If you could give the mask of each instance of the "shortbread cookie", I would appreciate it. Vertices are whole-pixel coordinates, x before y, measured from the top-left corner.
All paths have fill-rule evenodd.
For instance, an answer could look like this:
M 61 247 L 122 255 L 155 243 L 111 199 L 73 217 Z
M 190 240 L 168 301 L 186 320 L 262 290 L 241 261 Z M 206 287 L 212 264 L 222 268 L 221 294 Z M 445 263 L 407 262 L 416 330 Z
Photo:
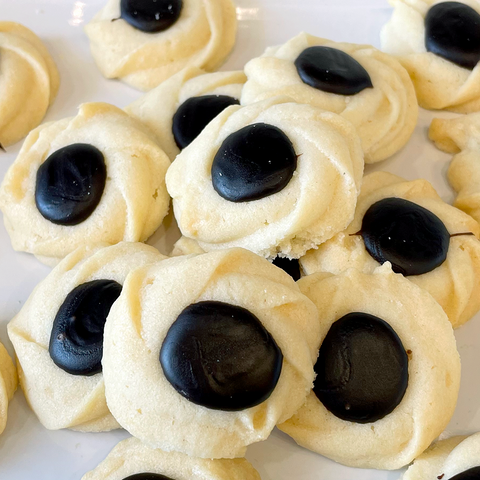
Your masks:
M 16 389 L 18 381 L 16 369 L 4 346 L 0 342 L 0 434 L 4 431 L 7 421 L 7 414 L 9 401 L 11 400 Z
M 473 480 L 480 477 L 480 434 L 478 433 L 471 436 L 458 436 L 440 441 L 434 444 L 418 458 L 414 462 L 403 475 L 402 480 L 423 480 L 427 479 L 456 480 Z
M 480 225 L 467 214 L 443 202 L 430 183 L 425 180 L 408 181 L 387 172 L 377 172 L 364 177 L 354 220 L 345 231 L 340 233 L 317 249 L 309 252 L 300 261 L 307 274 L 322 271 L 338 274 L 352 267 L 369 274 L 380 264 L 390 260 L 395 272 L 404 274 L 408 279 L 428 291 L 445 310 L 455 329 L 470 319 L 480 308 L 480 244 L 478 240 L 480 233 Z
M 136 0 L 109 0 L 106 5 L 84 29 L 90 41 L 91 51 L 95 61 L 102 74 L 108 78 L 118 78 L 138 89 L 147 91 L 157 86 L 165 80 L 186 67 L 193 66 L 212 72 L 221 65 L 234 46 L 237 26 L 235 7 L 231 0 L 151 0 L 140 2 Z
M 219 459 L 215 460 L 195 458 L 176 452 L 167 453 L 158 449 L 153 449 L 141 443 L 138 439 L 130 438 L 119 443 L 99 466 L 83 476 L 81 480 L 191 480 L 195 479 L 216 480 L 260 480 L 260 476 L 249 462 L 244 459 Z
M 313 367 L 318 351 L 320 325 L 315 307 L 300 291 L 294 281 L 284 272 L 257 255 L 241 248 L 197 255 L 172 258 L 146 268 L 136 269 L 127 278 L 121 295 L 111 311 L 105 329 L 103 368 L 108 406 L 119 423 L 133 435 L 153 447 L 204 458 L 230 458 L 243 456 L 248 445 L 266 439 L 277 422 L 284 422 L 302 405 L 313 384 Z
M 448 170 L 448 178 L 449 182 L 457 193 L 454 205 L 467 213 L 480 223 L 480 113 L 475 113 L 449 120 L 433 119 L 429 132 L 430 139 L 434 141 L 437 147 L 446 152 L 456 154 Z
M 0 207 L 4 214 L 5 224 L 15 250 L 33 253 L 43 262 L 52 265 L 80 246 L 102 242 L 112 244 L 122 241 L 145 241 L 161 224 L 169 209 L 169 198 L 165 184 L 165 173 L 170 163 L 168 157 L 157 145 L 144 126 L 116 107 L 102 103 L 89 103 L 81 105 L 78 116 L 42 125 L 28 136 L 17 158 L 8 171 L 0 188 Z
M 297 102 L 309 104 L 338 114 L 352 122 L 358 131 L 365 154 L 365 163 L 378 162 L 392 155 L 405 145 L 413 132 L 418 116 L 418 107 L 413 86 L 408 74 L 396 59 L 385 54 L 371 46 L 339 43 L 302 33 L 281 46 L 268 48 L 263 55 L 250 61 L 245 68 L 248 79 L 242 94 L 242 105 L 279 95 L 287 95 Z
M 120 427 L 107 409 L 101 363 L 103 347 L 103 329 L 110 307 L 120 294 L 125 279 L 130 270 L 165 258 L 155 248 L 139 243 L 123 243 L 104 248 L 100 246 L 80 248 L 63 260 L 35 289 L 21 310 L 8 325 L 8 334 L 14 346 L 19 366 L 20 383 L 29 404 L 43 425 L 52 430 L 67 428 L 83 431 L 105 431 Z
M 128 113 L 143 122 L 155 133 L 157 142 L 169 157 L 173 161 L 180 151 L 191 143 L 205 127 L 208 123 L 229 106 L 239 104 L 243 85 L 247 79 L 242 71 L 228 72 L 219 72 L 207 74 L 198 68 L 191 67 L 183 70 L 161 84 L 159 86 L 125 108 Z
M 323 339 L 315 368 L 316 376 L 314 387 L 305 404 L 293 417 L 278 427 L 301 445 L 345 465 L 364 468 L 397 469 L 409 463 L 429 446 L 433 439 L 443 431 L 454 413 L 460 384 L 460 361 L 452 328 L 443 310 L 427 292 L 392 271 L 390 264 L 386 263 L 368 275 L 352 269 L 338 276 L 320 273 L 305 277 L 298 282 L 301 291 L 311 299 L 318 307 Z
M 463 0 L 459 3 L 441 0 L 389 0 L 394 9 L 392 17 L 382 30 L 381 35 L 382 49 L 388 53 L 395 55 L 409 73 L 413 81 L 420 106 L 429 109 L 445 109 L 463 113 L 474 112 L 480 110 L 480 70 L 477 65 L 480 58 L 480 3 L 476 0 Z
M 297 259 L 308 250 L 327 240 L 347 226 L 352 219 L 363 171 L 363 158 L 360 142 L 353 126 L 338 115 L 310 106 L 293 103 L 286 97 L 278 97 L 244 107 L 236 106 L 229 107 L 207 126 L 194 142 L 179 155 L 168 170 L 166 179 L 168 190 L 173 199 L 174 212 L 182 234 L 197 241 L 202 249 L 207 251 L 240 246 L 265 257 L 273 258 L 279 255 Z
M 17 142 L 28 134 L 31 130 L 39 125 L 56 96 L 59 86 L 59 76 L 55 63 L 43 43 L 32 31 L 17 23 L 13 22 L 3 21 L 0 26 L 0 145 L 5 147 Z

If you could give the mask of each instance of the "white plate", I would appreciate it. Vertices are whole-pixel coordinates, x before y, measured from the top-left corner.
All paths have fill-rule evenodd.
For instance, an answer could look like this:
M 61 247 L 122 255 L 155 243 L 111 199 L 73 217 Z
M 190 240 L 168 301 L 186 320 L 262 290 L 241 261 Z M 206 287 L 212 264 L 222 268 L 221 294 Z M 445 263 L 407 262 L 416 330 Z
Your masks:
M 58 97 L 46 120 L 55 120 L 75 114 L 77 105 L 86 101 L 106 101 L 122 107 L 139 97 L 140 93 L 118 82 L 105 80 L 97 70 L 90 55 L 87 40 L 82 28 L 104 4 L 106 0 L 0 0 L 0 19 L 20 22 L 35 31 L 46 43 L 60 70 L 62 83 Z M 386 0 L 236 0 L 240 28 L 235 50 L 223 69 L 241 69 L 247 60 L 262 53 L 267 46 L 284 42 L 302 30 L 333 40 L 372 44 L 379 47 L 379 31 L 392 12 Z M 86 471 L 93 469 L 119 440 L 128 437 L 124 431 L 98 434 L 85 434 L 68 431 L 49 431 L 43 428 L 29 409 L 22 394 L 19 390 L 10 405 L 8 425 L 0 440 L 0 480 L 79 480 Z M 263 480 L 367 480 L 393 480 L 399 478 L 400 472 L 356 470 L 344 467 L 299 447 L 285 435 L 276 430 L 268 441 L 249 447 L 247 457 L 259 471 Z M 14 252 L 2 223 L 0 227 L 0 340 L 12 351 L 6 333 L 7 322 L 17 313 L 35 286 L 50 271 L 31 256 Z M 427 129 L 433 113 L 422 111 L 419 124 L 410 142 L 403 151 L 373 168 L 387 170 L 410 179 L 422 177 L 431 181 L 445 200 L 451 202 L 453 195 L 444 178 L 450 157 L 436 150 L 427 139 Z M 463 365 L 461 392 L 456 412 L 447 430 L 447 435 L 473 433 L 480 430 L 478 359 L 480 348 L 480 324 L 478 316 L 456 332 Z M 15 158 L 21 144 L 17 144 L 0 155 L 0 179 Z M 170 242 L 157 233 L 150 242 L 162 250 Z

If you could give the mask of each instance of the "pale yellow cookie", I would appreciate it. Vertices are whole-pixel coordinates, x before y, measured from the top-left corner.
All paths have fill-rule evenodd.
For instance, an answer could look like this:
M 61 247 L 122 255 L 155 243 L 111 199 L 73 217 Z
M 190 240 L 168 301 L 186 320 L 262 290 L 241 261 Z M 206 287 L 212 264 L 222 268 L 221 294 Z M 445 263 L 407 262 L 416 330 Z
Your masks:
M 105 6 L 84 29 L 90 41 L 91 52 L 98 67 L 103 75 L 108 78 L 119 78 L 134 87 L 144 91 L 150 90 L 184 68 L 191 65 L 209 71 L 214 71 L 221 65 L 234 46 L 237 26 L 235 7 L 231 0 L 183 0 L 183 5 L 179 19 L 169 29 L 156 33 L 147 33 L 135 28 L 121 18 L 120 0 L 109 0 Z
M 243 456 L 248 445 L 266 439 L 277 423 L 287 420 L 303 403 L 312 386 L 314 376 L 313 367 L 318 351 L 320 325 L 314 305 L 300 291 L 296 284 L 286 273 L 255 254 L 242 249 L 231 249 L 192 256 L 176 257 L 132 272 L 126 280 L 122 293 L 110 312 L 105 329 L 103 368 L 108 406 L 119 423 L 133 435 L 153 447 L 168 451 L 178 451 L 202 458 L 230 458 Z M 259 403 L 227 407 L 223 404 L 213 406 L 190 396 L 191 392 L 174 385 L 165 372 L 169 364 L 162 361 L 167 337 L 187 308 L 196 308 L 206 303 L 221 302 L 224 307 L 245 309 L 255 316 L 269 335 L 263 338 L 273 338 L 281 352 L 283 358 L 275 385 L 269 384 L 268 395 Z M 184 375 L 203 387 L 203 375 L 212 375 L 211 386 L 212 390 L 237 389 L 227 401 L 236 401 L 250 390 L 238 391 L 237 382 L 246 382 L 264 368 L 265 362 L 258 366 L 254 350 L 264 350 L 253 338 L 238 349 L 229 327 L 217 333 L 224 339 L 209 344 L 211 348 L 222 350 L 212 365 L 208 363 L 209 353 L 201 336 L 192 334 L 199 357 L 192 368 L 202 365 L 202 378 L 180 367 L 174 370 L 174 375 Z M 230 372 L 224 376 L 224 364 L 235 358 L 235 369 L 247 362 L 250 366 L 232 382 Z M 194 322 L 191 327 L 204 325 L 205 319 Z M 243 338 L 244 322 L 236 332 Z M 168 362 L 175 362 L 178 357 L 167 356 Z M 244 355 L 244 349 L 255 349 Z M 189 352 L 180 358 L 189 358 Z M 214 312 L 210 318 L 218 318 Z
M 17 371 L 13 363 L 4 346 L 0 343 L 0 434 L 4 431 L 7 421 L 7 414 L 9 401 L 11 400 L 17 387 L 18 382 Z
M 53 430 L 69 428 L 81 431 L 105 431 L 120 427 L 108 410 L 105 398 L 103 376 L 101 372 L 93 375 L 73 374 L 59 367 L 52 359 L 49 348 L 56 315 L 68 296 L 76 287 L 95 280 L 112 280 L 122 285 L 128 273 L 134 268 L 165 259 L 155 248 L 139 243 L 122 242 L 117 245 L 101 248 L 105 245 L 79 248 L 62 261 L 35 289 L 21 310 L 8 325 L 8 334 L 14 346 L 19 366 L 20 385 L 30 406 L 42 424 L 47 428 Z
M 0 55 L 1 59 L 0 80 L 0 144 L 4 147 L 15 143 L 28 134 L 31 130 L 39 125 L 56 96 L 59 86 L 59 76 L 56 65 L 46 48 L 38 37 L 30 30 L 18 23 L 3 21 L 0 25 Z
M 197 241 L 200 247 L 206 251 L 234 247 L 246 248 L 264 257 L 273 258 L 279 254 L 291 258 L 298 258 L 308 250 L 327 240 L 347 226 L 352 219 L 362 178 L 364 162 L 359 139 L 352 124 L 340 116 L 309 105 L 292 103 L 288 97 L 278 97 L 242 107 L 238 106 L 229 107 L 207 126 L 194 142 L 181 152 L 168 170 L 166 180 L 169 193 L 173 199 L 174 214 L 182 234 Z M 280 129 L 292 144 L 297 158 L 297 165 L 292 177 L 280 191 L 253 201 L 236 202 L 230 201 L 219 195 L 213 185 L 211 171 L 215 156 L 226 138 L 248 126 L 262 123 Z
M 443 310 L 428 293 L 400 275 L 393 273 L 388 262 L 368 274 L 352 269 L 338 276 L 322 273 L 314 274 L 303 278 L 297 282 L 302 292 L 310 298 L 318 307 L 323 339 L 336 321 L 351 313 L 356 312 L 372 315 L 386 322 L 397 334 L 408 356 L 408 383 L 403 397 L 391 412 L 379 419 L 366 423 L 344 420 L 327 409 L 312 390 L 305 404 L 292 418 L 278 427 L 293 437 L 298 444 L 343 464 L 354 467 L 384 469 L 398 469 L 408 464 L 428 447 L 434 438 L 442 432 L 454 414 L 460 383 L 460 361 L 452 328 Z M 351 372 L 345 374 L 348 382 L 356 373 L 354 365 Z M 316 371 L 321 371 L 317 363 Z M 426 476 L 422 480 L 433 478 Z
M 357 128 L 365 154 L 365 163 L 375 163 L 392 155 L 405 145 L 413 132 L 418 116 L 418 107 L 413 86 L 408 74 L 396 59 L 370 46 L 335 42 L 302 33 L 281 46 L 268 48 L 263 55 L 250 61 L 244 69 L 248 79 L 242 94 L 242 105 L 279 95 L 287 95 L 297 102 L 309 104 L 338 114 L 351 122 Z M 322 46 L 337 49 L 346 53 L 362 65 L 370 77 L 374 88 L 367 88 L 354 95 L 343 95 L 326 92 L 312 87 L 303 82 L 298 73 L 294 62 L 305 49 L 313 46 Z
M 80 106 L 77 116 L 42 125 L 28 136 L 17 158 L 8 171 L 0 188 L 0 207 L 3 212 L 5 224 L 15 250 L 32 253 L 45 263 L 53 265 L 80 246 L 102 242 L 113 244 L 122 241 L 144 241 L 156 231 L 169 209 L 169 198 L 165 184 L 165 173 L 170 163 L 168 158 L 155 142 L 150 132 L 139 122 L 131 118 L 121 109 L 105 103 L 88 103 Z M 75 144 L 87 144 L 99 150 L 103 156 L 106 167 L 105 186 L 99 202 L 94 211 L 85 220 L 75 225 L 56 224 L 41 215 L 36 205 L 37 173 L 42 164 L 56 151 Z
M 384 172 L 376 172 L 364 177 L 361 193 L 359 197 L 354 220 L 345 231 L 338 234 L 332 239 L 307 253 L 301 260 L 302 267 L 307 274 L 322 271 L 338 274 L 350 268 L 356 268 L 364 273 L 372 273 L 379 264 L 367 251 L 360 232 L 364 215 L 371 205 L 385 198 L 396 197 L 404 199 L 419 205 L 435 214 L 443 223 L 450 234 L 470 233 L 470 235 L 453 236 L 450 240 L 447 258 L 441 265 L 427 273 L 406 277 L 411 281 L 428 291 L 445 310 L 454 328 L 458 327 L 470 319 L 480 308 L 480 244 L 478 240 L 480 233 L 480 227 L 475 220 L 463 212 L 443 202 L 430 183 L 425 180 L 406 181 L 398 176 Z
M 195 478 L 209 480 L 260 480 L 260 476 L 249 462 L 244 459 L 219 459 L 215 460 L 195 458 L 176 452 L 167 453 L 158 449 L 153 449 L 143 444 L 137 438 L 130 438 L 119 443 L 110 453 L 105 460 L 92 471 L 85 474 L 81 480 L 123 480 L 132 475 L 144 473 L 154 473 L 178 480 L 191 480 Z
M 193 97 L 198 97 L 206 95 L 225 95 L 240 100 L 242 88 L 246 80 L 245 74 L 241 71 L 227 72 L 219 72 L 207 74 L 203 71 L 195 67 L 188 67 L 164 82 L 142 97 L 125 108 L 125 111 L 145 124 L 155 133 L 157 142 L 169 157 L 172 162 L 180 151 L 172 132 L 173 118 L 179 107 L 187 100 Z
M 388 0 L 394 9 L 391 19 L 383 28 L 381 32 L 381 39 L 382 49 L 389 54 L 396 56 L 409 73 L 415 87 L 419 105 L 424 108 L 431 109 L 445 109 L 463 113 L 475 112 L 480 109 L 480 69 L 478 65 L 472 70 L 460 66 L 431 52 L 427 51 L 425 43 L 425 18 L 431 6 L 448 0 Z M 480 3 L 475 0 L 462 0 L 459 2 L 470 6 L 480 14 Z

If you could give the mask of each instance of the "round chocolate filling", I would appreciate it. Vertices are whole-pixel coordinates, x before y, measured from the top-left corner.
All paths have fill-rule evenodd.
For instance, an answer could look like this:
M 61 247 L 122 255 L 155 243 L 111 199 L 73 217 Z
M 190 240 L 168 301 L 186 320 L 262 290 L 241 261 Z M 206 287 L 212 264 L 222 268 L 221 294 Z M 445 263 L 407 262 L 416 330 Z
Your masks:
M 341 419 L 361 424 L 374 422 L 391 413 L 400 403 L 404 396 L 408 383 L 408 357 L 400 339 L 394 330 L 384 321 L 372 315 L 355 312 L 346 315 L 334 323 L 330 329 L 321 346 L 315 369 L 317 374 L 313 391 L 328 411 Z
M 176 23 L 180 16 L 183 5 L 183 0 L 121 0 L 120 4 L 121 10 L 121 17 L 133 27 L 146 33 L 156 33 L 166 30 Z
M 449 247 L 450 235 L 442 221 L 430 211 L 412 202 L 399 198 L 385 198 L 372 205 L 364 215 L 361 232 L 368 253 L 381 264 L 388 261 L 392 264 L 392 270 L 406 276 L 423 274 L 433 270 L 442 264 L 446 259 Z
M 173 480 L 169 477 L 165 476 L 161 474 L 151 473 L 138 473 L 140 474 L 135 474 L 125 478 L 122 480 Z
M 277 344 L 255 315 L 244 308 L 216 301 L 204 301 L 186 307 L 180 314 L 169 330 L 160 351 L 160 362 L 167 379 L 179 394 L 196 404 L 212 409 L 227 411 L 240 411 L 257 405 L 268 399 L 278 382 L 282 367 L 283 355 Z
M 37 171 L 35 191 L 35 200 L 38 211 L 46 219 L 55 224 L 67 226 L 76 225 L 86 220 L 93 212 L 98 205 L 102 197 L 106 181 L 106 167 L 103 155 L 96 147 L 86 144 L 72 144 L 56 151 L 47 158 Z
M 249 125 L 230 135 L 225 139 L 214 158 L 211 171 L 213 188 L 223 198 L 232 202 L 243 202 L 261 199 L 279 192 L 287 186 L 297 167 L 297 157 L 293 145 L 289 139 L 279 128 L 263 123 Z
M 297 282 L 301 277 L 301 273 L 299 261 L 296 259 L 290 259 L 276 256 L 272 263 L 283 270 L 287 273 Z
M 450 480 L 480 480 L 480 466 L 477 466 L 465 471 L 458 474 L 453 477 L 450 478 Z
M 471 7 L 465 4 L 457 2 L 443 2 L 435 5 L 429 9 L 425 19 L 425 43 L 427 51 L 435 54 L 462 67 L 472 70 L 480 60 L 480 15 Z
M 363 66 L 348 54 L 340 50 L 334 48 L 321 46 L 314 46 L 306 49 L 297 57 L 295 64 L 298 73 L 302 81 L 306 84 L 312 87 L 325 92 L 348 96 L 357 94 L 367 88 L 373 88 L 370 76 Z
M 54 320 L 49 345 L 49 352 L 52 359 L 57 366 L 68 373 L 74 375 L 91 376 L 102 371 L 101 363 L 103 352 L 103 336 L 106 319 L 113 304 L 121 294 L 122 286 L 113 280 L 95 280 L 80 285 L 70 292 L 61 306 Z

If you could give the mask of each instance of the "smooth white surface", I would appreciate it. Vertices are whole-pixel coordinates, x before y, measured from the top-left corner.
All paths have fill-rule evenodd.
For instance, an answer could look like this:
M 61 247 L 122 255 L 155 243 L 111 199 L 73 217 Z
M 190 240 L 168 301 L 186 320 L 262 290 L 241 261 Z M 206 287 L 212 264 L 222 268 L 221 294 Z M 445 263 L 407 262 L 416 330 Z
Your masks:
M 0 0 L 0 19 L 20 22 L 33 30 L 44 40 L 58 65 L 62 81 L 59 95 L 46 120 L 55 120 L 75 114 L 78 104 L 88 101 L 106 101 L 122 107 L 139 97 L 140 93 L 116 81 L 105 80 L 97 70 L 89 53 L 88 42 L 82 28 L 103 5 L 105 0 Z M 379 48 L 379 30 L 389 17 L 391 10 L 386 0 L 236 0 L 239 29 L 237 44 L 233 53 L 222 70 L 241 69 L 247 60 L 262 53 L 267 46 L 282 43 L 303 30 L 316 35 L 340 41 L 372 44 Z M 84 434 L 68 431 L 48 431 L 41 426 L 27 406 L 21 390 L 17 392 L 10 406 L 7 429 L 0 437 L 0 480 L 79 480 L 85 472 L 95 467 L 118 441 L 129 436 L 123 431 L 99 434 Z M 393 480 L 399 478 L 401 472 L 390 472 L 349 469 L 299 447 L 285 435 L 276 431 L 268 441 L 249 447 L 247 457 L 259 471 L 263 480 Z M 6 324 L 19 310 L 35 286 L 50 271 L 31 256 L 14 252 L 2 223 L 0 229 L 0 339 L 12 353 L 6 333 Z M 427 130 L 434 113 L 422 111 L 418 126 L 409 144 L 399 154 L 367 171 L 384 169 L 411 179 L 422 177 L 431 181 L 445 200 L 451 202 L 454 195 L 444 179 L 450 157 L 438 151 L 427 139 Z M 480 314 L 456 332 L 463 368 L 460 398 L 455 415 L 447 430 L 447 435 L 472 433 L 480 430 L 480 384 L 477 367 L 480 349 Z M 21 142 L 0 155 L 0 179 L 14 159 L 20 147 Z M 171 238 L 163 238 L 163 229 L 149 241 L 164 251 Z

